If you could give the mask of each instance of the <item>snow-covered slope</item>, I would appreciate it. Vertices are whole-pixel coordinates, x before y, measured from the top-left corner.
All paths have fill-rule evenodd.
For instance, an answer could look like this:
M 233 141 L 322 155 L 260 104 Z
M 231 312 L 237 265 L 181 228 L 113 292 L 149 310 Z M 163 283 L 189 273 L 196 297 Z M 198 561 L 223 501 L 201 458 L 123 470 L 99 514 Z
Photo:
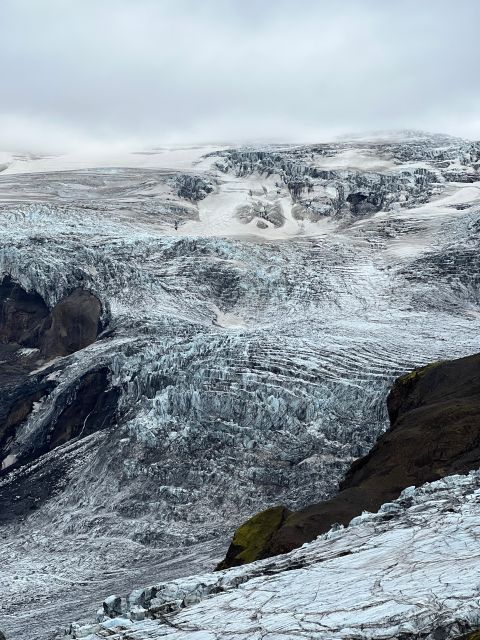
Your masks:
M 307 640 L 394 638 L 451 639 L 480 626 L 480 597 L 479 584 L 480 550 L 477 543 L 480 532 L 480 472 L 471 472 L 469 476 L 451 476 L 418 489 L 407 488 L 395 502 L 385 504 L 378 513 L 359 516 L 346 528 L 335 529 L 290 554 L 224 572 L 193 576 L 185 580 L 163 583 L 132 593 L 126 603 L 110 596 L 104 607 L 113 616 L 99 615 L 101 623 L 71 627 L 69 636 L 75 638 L 126 640 L 182 639 L 211 640 L 233 639 L 268 640 L 303 638 Z
M 1 449 L 0 501 L 14 505 L 3 510 L 0 555 L 1 624 L 14 638 L 44 638 L 47 631 L 87 614 L 101 592 L 127 590 L 141 583 L 206 570 L 222 557 L 235 526 L 260 509 L 281 502 L 294 509 L 330 496 L 352 458 L 365 453 L 386 425 L 385 395 L 393 377 L 416 365 L 479 351 L 478 236 L 480 217 L 479 145 L 465 141 L 428 138 L 389 141 L 246 149 L 205 148 L 130 154 L 118 159 L 13 159 L 0 177 L 0 275 L 8 274 L 26 290 L 35 290 L 51 307 L 76 286 L 91 290 L 101 302 L 107 330 L 90 347 L 33 369 L 27 379 L 50 388 Z M 11 465 L 43 438 L 81 379 L 96 366 L 106 368 L 119 397 L 118 420 L 86 438 L 65 443 L 22 468 L 11 470 Z M 47 488 L 29 510 L 20 508 L 39 484 Z

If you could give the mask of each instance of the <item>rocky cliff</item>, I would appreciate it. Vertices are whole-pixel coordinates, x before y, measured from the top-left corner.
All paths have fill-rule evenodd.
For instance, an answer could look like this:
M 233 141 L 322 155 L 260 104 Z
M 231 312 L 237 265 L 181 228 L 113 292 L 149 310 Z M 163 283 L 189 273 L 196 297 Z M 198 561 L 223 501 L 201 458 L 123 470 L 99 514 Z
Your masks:
M 88 291 L 78 288 L 63 297 L 50 309 L 42 297 L 34 291 L 29 292 L 7 275 L 0 284 L 0 352 L 5 358 L 0 369 L 0 473 L 5 474 L 76 437 L 89 435 L 107 421 L 105 413 L 106 406 L 112 420 L 115 410 L 114 391 L 108 391 L 109 371 L 105 368 L 98 368 L 82 375 L 53 401 L 56 410 L 51 412 L 40 433 L 29 441 L 24 438 L 22 427 L 31 414 L 42 404 L 48 404 L 50 395 L 58 386 L 58 372 L 66 363 L 59 360 L 93 344 L 101 328 L 101 304 L 97 297 Z M 0 520 L 6 520 L 16 509 L 9 509 L 5 501 Z M 23 507 L 28 510 L 32 505 L 23 502 Z

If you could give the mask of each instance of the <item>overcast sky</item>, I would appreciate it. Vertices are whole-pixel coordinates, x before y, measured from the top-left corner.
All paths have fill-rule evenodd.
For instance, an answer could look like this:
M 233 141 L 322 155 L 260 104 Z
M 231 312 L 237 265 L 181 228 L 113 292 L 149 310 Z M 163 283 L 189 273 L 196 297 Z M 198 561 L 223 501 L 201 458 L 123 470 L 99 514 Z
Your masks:
M 480 0 L 14 0 L 0 0 L 0 149 L 67 150 L 98 144 L 151 145 L 178 142 L 273 140 L 314 142 L 343 133 L 409 127 L 480 138 Z

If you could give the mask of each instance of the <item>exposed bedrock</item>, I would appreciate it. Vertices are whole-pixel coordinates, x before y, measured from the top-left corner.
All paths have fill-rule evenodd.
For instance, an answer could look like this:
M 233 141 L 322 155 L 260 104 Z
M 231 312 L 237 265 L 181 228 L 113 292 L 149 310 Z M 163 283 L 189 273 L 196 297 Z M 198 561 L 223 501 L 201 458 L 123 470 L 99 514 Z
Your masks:
M 25 375 L 24 379 L 17 384 L 10 387 L 0 387 L 0 468 L 3 470 L 13 464 L 13 457 L 9 453 L 10 445 L 14 440 L 17 430 L 30 414 L 36 402 L 38 402 L 47 395 L 55 387 L 55 383 L 48 380 L 46 376 L 41 378 L 35 377 L 29 377 Z
M 331 499 L 295 512 L 278 511 L 277 526 L 272 526 L 272 509 L 256 515 L 237 530 L 226 557 L 218 568 L 224 568 L 287 552 L 310 541 L 336 524 L 347 525 L 351 519 L 365 511 L 376 512 L 381 505 L 398 497 L 402 490 L 413 485 L 417 486 L 453 474 L 465 473 L 480 466 L 480 353 L 462 359 L 434 363 L 398 378 L 391 389 L 387 402 L 391 426 L 378 440 L 370 453 L 354 462 L 340 485 L 340 493 Z
M 0 284 L 0 341 L 4 343 L 14 342 L 23 345 L 30 341 L 35 332 L 49 314 L 49 309 L 40 295 L 35 292 L 27 292 L 7 275 Z
M 49 498 L 58 487 L 68 476 L 69 464 L 75 464 L 75 456 L 71 459 L 67 456 L 55 458 L 44 461 L 45 454 L 60 446 L 69 442 L 80 441 L 84 438 L 109 427 L 116 422 L 119 392 L 118 388 L 110 386 L 110 373 L 106 366 L 89 372 L 82 376 L 55 399 L 53 408 L 41 431 L 37 433 L 34 441 L 20 452 L 13 463 L 2 473 L 10 472 L 6 482 L 0 485 L 0 522 L 6 522 L 24 515 Z M 19 414 L 24 415 L 31 407 L 32 398 L 38 395 L 28 396 L 19 405 Z M 7 451 L 0 451 L 0 456 L 4 456 Z M 6 436 L 3 444 L 8 445 Z
M 100 429 L 116 410 L 118 392 L 109 388 L 109 368 L 101 367 L 76 376 L 61 392 L 49 397 L 57 385 L 52 359 L 69 355 L 93 343 L 96 339 L 100 329 L 101 304 L 97 297 L 87 291 L 77 288 L 63 298 L 50 310 L 41 296 L 35 292 L 28 292 L 7 275 L 0 284 L 0 410 L 0 465 L 4 472 L 33 460 L 56 447 L 80 435 L 86 436 Z M 53 405 L 40 431 L 33 439 L 24 438 L 21 447 L 15 444 L 19 430 L 23 427 L 35 407 L 43 403 Z
M 15 342 L 22 346 L 39 349 L 42 357 L 48 359 L 55 357 L 68 355 L 85 347 L 94 342 L 99 332 L 100 326 L 101 304 L 97 297 L 85 290 L 78 288 L 60 300 L 50 312 L 42 297 L 35 292 L 27 292 L 7 275 L 0 285 L 0 341 L 5 342 Z
M 56 397 L 50 419 L 45 425 L 43 431 L 30 446 L 25 448 L 19 462 L 26 462 L 39 457 L 45 453 L 79 436 L 85 437 L 110 425 L 114 419 L 116 411 L 118 396 L 118 389 L 109 387 L 109 369 L 104 367 L 97 370 L 89 371 Z

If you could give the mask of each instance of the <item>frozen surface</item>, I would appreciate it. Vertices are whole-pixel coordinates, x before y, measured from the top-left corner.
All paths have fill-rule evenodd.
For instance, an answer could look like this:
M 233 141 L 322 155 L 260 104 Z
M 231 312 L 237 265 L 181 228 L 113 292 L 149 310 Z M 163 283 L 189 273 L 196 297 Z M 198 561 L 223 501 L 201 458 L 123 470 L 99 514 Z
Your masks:
M 365 513 L 344 529 L 333 530 L 290 554 L 217 574 L 200 575 L 134 592 L 116 619 L 104 617 L 103 622 L 78 629 L 73 626 L 71 637 L 87 637 L 91 640 L 107 637 L 117 640 L 191 639 L 212 640 L 234 639 L 263 640 L 303 638 L 308 640 L 417 637 L 428 638 L 453 638 L 480 625 L 480 593 L 479 586 L 480 550 L 477 545 L 480 534 L 480 472 L 473 472 L 468 476 L 452 476 L 418 489 L 408 488 L 397 501 L 384 505 L 377 515 Z M 145 621 L 135 621 L 140 600 Z
M 350 461 L 366 452 L 387 423 L 385 397 L 393 378 L 411 367 L 479 351 L 479 272 L 480 186 L 478 145 L 456 139 L 424 138 L 391 141 L 248 149 L 189 148 L 125 154 L 107 158 L 42 158 L 2 156 L 6 168 L 0 175 L 0 271 L 41 294 L 50 306 L 77 285 L 98 294 L 109 329 L 96 343 L 71 356 L 41 366 L 33 375 L 50 376 L 56 386 L 19 428 L 1 462 L 8 464 L 45 434 L 61 399 L 84 373 L 101 364 L 111 370 L 111 384 L 121 389 L 120 420 L 96 435 L 63 445 L 36 461 L 33 477 L 53 477 L 50 497 L 29 514 L 0 526 L 0 627 L 17 640 L 43 640 L 73 619 L 85 619 L 103 594 L 129 591 L 133 586 L 205 570 L 221 558 L 233 529 L 249 515 L 278 502 L 295 509 L 331 495 Z M 25 476 L 21 469 L 0 478 L 0 489 L 15 495 Z

